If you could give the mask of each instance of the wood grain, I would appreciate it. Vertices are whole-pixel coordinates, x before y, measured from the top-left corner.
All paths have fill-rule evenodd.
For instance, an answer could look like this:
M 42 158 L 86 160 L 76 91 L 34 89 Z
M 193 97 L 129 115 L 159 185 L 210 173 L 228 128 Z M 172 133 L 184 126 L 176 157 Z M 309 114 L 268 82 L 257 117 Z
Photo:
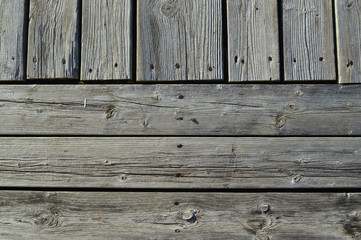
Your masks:
M 129 0 L 84 0 L 82 6 L 82 21 L 81 76 L 81 80 L 127 80 L 131 78 L 131 18 L 131 6 L 132 2 Z
M 25 20 L 25 8 L 27 1 L 25 0 L 18 0 L 14 1 L 4 0 L 0 0 L 0 80 L 24 80 L 25 50 L 24 44 L 25 38 L 24 26 Z
M 30 0 L 30 15 L 28 45 L 27 74 L 27 79 L 78 79 L 79 71 L 79 23 L 78 19 L 79 5 L 79 0 L 63 0 L 59 1 L 37 0 Z
M 223 79 L 224 73 L 223 74 L 222 17 L 222 0 L 137 0 L 137 17 L 137 81 L 144 81 L 169 80 L 208 80 Z
M 310 1 L 292 0 L 283 1 L 283 33 L 284 55 L 284 72 L 286 81 L 301 80 L 336 80 L 336 68 L 334 52 L 334 34 L 332 14 L 332 1 L 328 0 Z
M 310 84 L 300 85 L 260 85 L 238 84 L 228 85 L 204 84 L 136 85 L 0 85 L 0 135 L 163 135 L 231 135 L 235 136 L 308 135 L 327 135 L 332 136 L 343 135 L 360 135 L 361 103 L 361 86 L 339 86 L 335 84 L 314 85 Z
M 229 82 L 242 81 L 261 81 L 280 80 L 279 57 L 278 13 L 277 0 L 227 0 L 228 37 L 228 55 L 229 77 Z
M 0 186 L 15 187 L 78 187 L 101 188 L 144 188 L 203 189 L 266 188 L 278 189 L 287 188 L 361 188 L 361 166 L 360 159 L 361 139 L 357 137 L 353 138 L 327 138 L 321 137 L 279 138 L 191 137 L 126 137 L 122 138 L 112 137 L 64 137 L 1 137 L 0 142 Z
M 83 239 L 145 239 L 175 239 L 302 239 L 319 240 L 342 239 L 347 240 L 358 239 L 361 233 L 361 195 L 356 193 L 227 193 L 145 192 L 141 193 L 127 192 L 60 192 L 0 191 L 0 235 L 2 239 L 48 239 L 52 238 Z
M 360 61 L 361 55 L 361 3 L 359 0 L 351 1 L 347 1 L 335 0 L 336 16 L 337 43 L 338 57 L 338 63 L 339 83 L 361 83 L 361 59 Z

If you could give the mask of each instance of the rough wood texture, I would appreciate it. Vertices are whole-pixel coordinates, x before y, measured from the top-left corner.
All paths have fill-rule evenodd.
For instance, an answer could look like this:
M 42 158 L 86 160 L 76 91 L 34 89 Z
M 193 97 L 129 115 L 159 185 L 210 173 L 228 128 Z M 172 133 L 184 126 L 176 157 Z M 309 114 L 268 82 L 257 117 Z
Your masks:
M 84 0 L 82 6 L 82 33 L 81 80 L 108 80 L 131 79 L 131 0 Z
M 24 25 L 25 21 L 24 16 L 25 10 L 26 0 L 18 0 L 14 1 L 10 0 L 0 0 L 0 80 L 24 80 L 24 62 L 25 58 L 24 39 L 25 34 L 24 29 Z
M 307 1 L 297 0 L 283 0 L 283 31 L 284 53 L 284 68 L 285 80 L 336 80 L 336 71 L 334 51 L 332 11 L 332 1 L 328 0 Z
M 320 188 L 361 187 L 360 138 L 223 138 L 208 137 L 203 138 L 155 137 L 96 138 L 92 137 L 82 138 L 77 137 L 71 138 L 48 137 L 44 138 L 2 137 L 0 141 L 0 186 L 15 187 L 85 187 L 96 188 L 100 187 L 113 188 L 218 188 Z
M 361 1 L 357 0 L 353 1 L 347 1 L 335 0 L 336 15 L 336 19 L 338 59 L 338 63 L 339 83 L 361 83 L 361 14 Z
M 278 27 L 277 0 L 227 0 L 228 31 L 228 49 L 229 81 L 249 81 L 280 80 L 279 61 L 279 42 Z
M 0 195 L 0 238 L 5 239 L 139 239 L 276 239 L 345 240 L 359 239 L 361 232 L 361 194 L 357 193 L 241 193 L 187 193 L 183 192 L 167 193 L 160 193 L 148 192 L 143 193 L 123 192 L 36 192 L 2 191 Z
M 37 0 L 30 0 L 30 15 L 28 48 L 27 71 L 27 79 L 77 79 L 79 74 L 79 31 L 78 16 L 79 0 L 63 0 L 59 1 Z
M 138 0 L 137 11 L 138 16 L 137 23 L 137 81 L 171 80 L 204 80 L 223 79 L 222 24 L 222 0 Z
M 336 84 L 312 85 L 242 85 L 219 85 L 213 84 L 185 85 L 157 85 L 0 85 L 0 134 L 10 135 L 15 134 L 58 135 L 181 135 L 329 135 L 360 135 L 361 103 L 361 86 L 340 86 Z

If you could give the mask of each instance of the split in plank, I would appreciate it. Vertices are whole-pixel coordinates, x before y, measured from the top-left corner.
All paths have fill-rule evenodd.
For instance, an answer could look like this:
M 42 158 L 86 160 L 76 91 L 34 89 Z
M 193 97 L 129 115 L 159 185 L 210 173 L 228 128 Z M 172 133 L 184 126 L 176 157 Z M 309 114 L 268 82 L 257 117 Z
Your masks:
M 144 81 L 167 80 L 210 80 L 223 79 L 224 74 L 223 70 L 222 15 L 222 0 L 182 0 L 178 1 L 172 0 L 137 0 L 137 81 Z
M 360 138 L 278 138 L 190 137 L 126 137 L 122 138 L 108 137 L 67 137 L 63 138 L 55 137 L 19 137 L 1 137 L 0 142 L 0 175 L 0 185 L 8 187 L 63 187 L 112 188 L 152 188 L 197 189 L 262 188 L 336 188 L 347 187 L 357 188 L 361 187 Z
M 229 82 L 244 81 L 261 81 L 280 80 L 279 57 L 278 9 L 276 0 L 227 0 L 227 6 L 228 28 L 228 45 L 229 57 L 228 61 L 229 67 Z
M 78 18 L 79 6 L 79 0 L 63 0 L 59 1 L 37 0 L 30 0 L 30 16 L 28 42 L 27 79 L 78 79 L 79 73 L 79 22 Z
M 347 1 L 335 0 L 336 14 L 337 43 L 338 55 L 338 61 L 339 83 L 360 83 L 361 81 L 361 11 L 361 0 Z
M 82 33 L 81 80 L 127 80 L 131 78 L 131 4 L 131 0 L 84 0 L 82 4 Z
M 188 84 L 180 85 L 176 84 L 168 85 L 136 85 L 0 85 L 0 135 L 140 135 L 231 135 L 235 136 L 276 135 L 328 135 L 332 136 L 343 135 L 360 135 L 361 103 L 361 86 L 340 86 L 336 84 L 314 85 L 309 84 L 301 85 L 284 85 L 280 84 L 266 85 L 244 85 Z
M 283 32 L 284 54 L 284 72 L 286 81 L 301 80 L 336 80 L 336 68 L 334 52 L 334 34 L 332 14 L 332 1 L 328 0 L 307 1 L 295 0 L 282 1 L 283 7 Z
M 227 193 L 145 192 L 141 193 L 127 192 L 64 192 L 0 191 L 0 238 L 5 239 L 51 239 L 55 238 L 88 239 L 144 239 L 144 235 L 149 239 L 292 239 L 303 239 L 318 240 L 343 239 L 347 240 L 358 239 L 361 234 L 361 194 L 356 193 Z
M 27 0 L 0 0 L 0 80 L 24 80 L 25 58 L 25 50 L 26 46 L 25 42 L 25 32 L 26 28 L 24 28 L 25 23 L 25 19 L 27 19 L 27 15 L 25 18 L 25 9 L 27 4 Z

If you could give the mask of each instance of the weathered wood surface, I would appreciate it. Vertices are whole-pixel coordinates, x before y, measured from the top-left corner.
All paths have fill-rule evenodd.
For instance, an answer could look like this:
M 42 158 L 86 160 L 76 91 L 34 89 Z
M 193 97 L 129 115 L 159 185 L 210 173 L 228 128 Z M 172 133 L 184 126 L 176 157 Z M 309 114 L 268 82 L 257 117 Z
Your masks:
M 284 55 L 284 68 L 285 80 L 336 80 L 336 68 L 334 52 L 334 35 L 332 13 L 332 1 L 328 0 L 306 1 L 292 0 L 283 1 L 283 33 Z
M 277 6 L 277 0 L 227 0 L 228 36 L 228 51 L 229 81 L 250 81 L 254 80 L 259 81 L 280 80 L 279 57 L 278 13 Z
M 68 137 L 64 138 L 54 137 L 36 138 L 2 137 L 0 141 L 0 186 L 15 187 L 54 187 L 127 188 L 205 188 L 209 189 L 236 188 L 329 188 L 351 187 L 356 188 L 361 187 L 360 138 L 241 138 L 223 137 L 219 138 L 209 137 L 202 138 L 166 137 L 130 137 L 120 138 Z
M 357 193 L 220 193 L 188 193 L 184 192 L 164 193 L 147 192 L 143 193 L 123 192 L 40 192 L 0 191 L 0 238 L 5 239 L 51 239 L 55 238 L 86 239 L 225 239 L 303 239 L 321 240 L 340 239 L 346 240 L 359 239 L 361 232 L 361 194 Z
M 336 16 L 336 20 L 338 60 L 339 83 L 361 83 L 361 14 L 361 3 L 359 0 L 351 1 L 347 1 L 335 0 Z
M 81 54 L 81 80 L 108 80 L 131 79 L 131 74 L 131 1 L 129 0 L 85 0 L 82 4 L 82 29 Z
M 24 16 L 25 10 L 26 0 L 18 0 L 14 1 L 4 0 L 0 0 L 0 80 L 24 80 L 25 49 L 24 38 L 25 34 L 24 29 L 24 25 L 25 21 Z
M 223 79 L 224 74 L 223 69 L 222 14 L 222 0 L 217 0 L 137 0 L 137 81 L 144 81 L 167 80 L 204 80 Z
M 361 86 L 340 86 L 336 84 L 313 85 L 309 84 L 301 85 L 284 85 L 280 84 L 272 85 L 244 85 L 188 84 L 180 85 L 176 84 L 168 85 L 160 85 L 0 85 L 0 135 L 22 135 L 26 134 L 41 135 L 253 135 L 361 135 L 361 129 Z
M 28 42 L 27 75 L 27 79 L 77 79 L 79 74 L 79 23 L 78 19 L 79 5 L 79 0 L 63 0 L 59 1 L 37 0 L 30 0 L 30 16 Z

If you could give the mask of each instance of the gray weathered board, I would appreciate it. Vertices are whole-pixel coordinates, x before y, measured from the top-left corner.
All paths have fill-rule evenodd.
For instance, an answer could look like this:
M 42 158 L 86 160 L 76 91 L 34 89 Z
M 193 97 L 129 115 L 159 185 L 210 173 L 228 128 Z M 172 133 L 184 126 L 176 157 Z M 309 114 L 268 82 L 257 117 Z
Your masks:
M 77 79 L 79 75 L 79 23 L 78 16 L 80 0 L 63 0 L 59 1 L 37 0 L 30 0 L 30 16 L 28 40 L 27 79 Z
M 284 73 L 286 81 L 301 80 L 336 80 L 336 68 L 334 52 L 334 34 L 332 12 L 332 0 L 326 0 L 305 1 L 297 0 L 288 0 L 283 2 L 283 33 L 284 55 Z
M 25 47 L 24 40 L 25 32 L 24 25 L 25 21 L 24 17 L 25 11 L 25 6 L 27 1 L 23 0 L 0 0 L 0 80 L 24 80 L 24 69 Z
M 361 86 L 341 86 L 333 84 L 314 85 L 310 84 L 300 85 L 285 85 L 279 84 L 263 85 L 259 84 L 251 85 L 183 84 L 184 85 L 172 84 L 136 85 L 0 85 L 0 135 L 7 135 L 159 135 L 263 135 L 361 135 Z
M 63 192 L 0 191 L 0 239 L 137 239 L 255 239 L 264 240 L 269 239 L 346 240 L 359 239 L 361 235 L 361 195 L 357 193 L 213 193 L 183 192 Z
M 82 16 L 81 61 L 81 80 L 108 80 L 131 79 L 131 24 L 131 0 L 85 0 L 82 4 Z
M 307 138 L 303 137 L 295 138 L 245 138 L 223 137 L 125 137 L 121 138 L 111 137 L 35 137 L 1 137 L 0 142 L 0 186 L 15 187 L 79 187 L 102 188 L 187 188 L 196 189 L 205 188 L 209 189 L 250 188 L 329 188 L 351 187 L 356 188 L 361 187 L 361 164 L 359 160 L 361 155 L 361 138 Z
M 137 77 L 137 81 L 173 80 L 206 80 L 223 79 L 224 74 L 223 63 L 222 20 L 222 0 L 217 0 L 137 0 Z
M 242 81 L 261 81 L 280 80 L 279 57 L 278 13 L 277 0 L 227 0 L 228 36 L 228 55 L 229 77 L 229 82 Z
M 357 0 L 353 1 L 347 1 L 335 0 L 336 16 L 336 20 L 338 60 L 339 83 L 361 83 L 361 1 Z

